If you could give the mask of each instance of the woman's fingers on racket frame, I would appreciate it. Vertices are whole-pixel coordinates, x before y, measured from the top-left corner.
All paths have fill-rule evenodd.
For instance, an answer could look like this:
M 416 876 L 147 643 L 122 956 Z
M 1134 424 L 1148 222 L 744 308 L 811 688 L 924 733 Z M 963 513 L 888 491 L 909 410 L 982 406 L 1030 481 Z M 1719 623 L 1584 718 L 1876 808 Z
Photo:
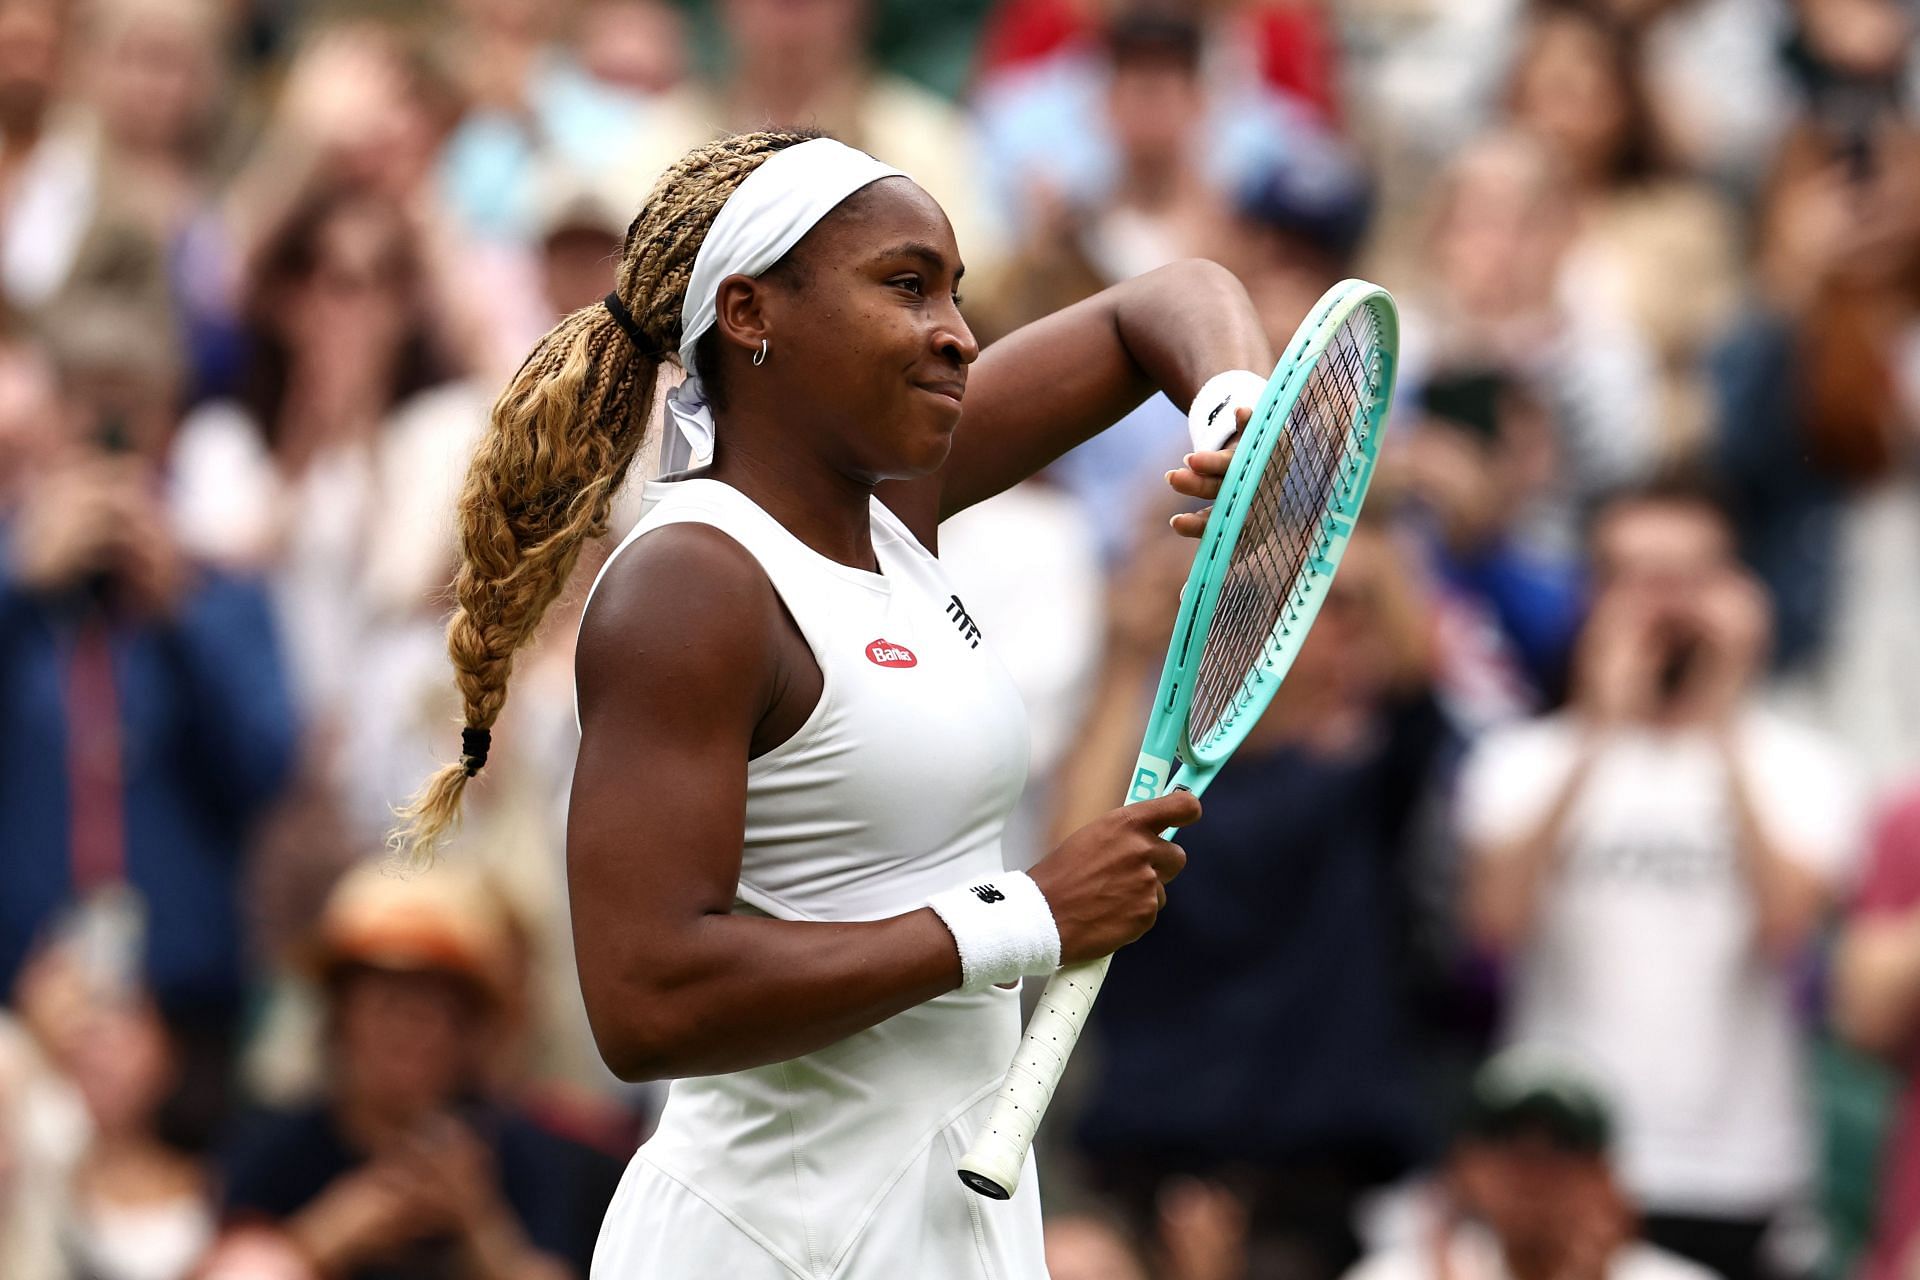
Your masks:
M 1203 500 L 1212 500 L 1218 496 L 1232 458 L 1233 446 L 1231 442 L 1226 448 L 1208 451 L 1196 451 L 1185 456 L 1182 467 L 1167 472 L 1165 477 L 1170 487 L 1181 496 Z M 1198 512 L 1181 513 L 1171 518 L 1170 525 L 1181 536 L 1197 538 L 1203 531 L 1211 511 L 1210 507 Z M 1244 429 L 1252 410 L 1244 407 L 1236 411 L 1238 428 Z
M 1184 788 L 1177 787 L 1165 794 L 1153 799 L 1135 802 L 1126 806 L 1127 815 L 1149 831 L 1156 833 L 1169 828 L 1185 827 L 1197 821 L 1201 815 L 1201 805 L 1198 797 Z
M 1183 871 L 1187 863 L 1187 856 L 1182 845 L 1162 840 L 1150 855 L 1150 859 L 1163 887 L 1168 884 Z
M 1177 514 L 1170 519 L 1170 528 L 1179 536 L 1197 540 L 1203 533 L 1213 508 L 1209 506 L 1197 512 Z

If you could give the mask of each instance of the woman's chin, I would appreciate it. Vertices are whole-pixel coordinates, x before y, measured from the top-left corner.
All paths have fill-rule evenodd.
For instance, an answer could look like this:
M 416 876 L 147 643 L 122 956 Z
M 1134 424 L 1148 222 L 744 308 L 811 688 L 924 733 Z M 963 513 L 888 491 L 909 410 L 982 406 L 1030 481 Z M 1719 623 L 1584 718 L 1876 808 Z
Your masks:
M 951 431 L 939 433 L 917 433 L 894 463 L 886 468 L 886 478 L 898 480 L 914 480 L 933 474 L 945 464 L 951 453 L 953 435 Z

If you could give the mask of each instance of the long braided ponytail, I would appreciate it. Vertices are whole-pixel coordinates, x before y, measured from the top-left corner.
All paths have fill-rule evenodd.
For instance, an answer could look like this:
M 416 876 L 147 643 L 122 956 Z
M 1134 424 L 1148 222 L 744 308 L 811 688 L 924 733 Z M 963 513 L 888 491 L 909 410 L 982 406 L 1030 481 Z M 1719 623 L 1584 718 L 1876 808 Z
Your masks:
M 684 296 L 698 249 L 727 198 L 768 156 L 815 135 L 793 132 L 760 132 L 727 137 L 697 148 L 666 170 L 628 230 L 615 288 L 641 340 L 630 337 L 606 306 L 596 304 L 563 318 L 539 343 L 492 408 L 491 421 L 467 474 L 457 511 L 462 556 L 454 580 L 455 607 L 446 638 L 465 712 L 462 759 L 439 768 L 398 813 L 402 823 L 389 840 L 394 855 L 413 865 L 429 865 L 438 844 L 456 829 L 464 787 L 485 762 L 491 731 L 504 703 L 514 655 L 528 641 L 568 580 L 587 541 L 607 533 L 611 502 L 646 434 L 659 361 L 679 345 Z

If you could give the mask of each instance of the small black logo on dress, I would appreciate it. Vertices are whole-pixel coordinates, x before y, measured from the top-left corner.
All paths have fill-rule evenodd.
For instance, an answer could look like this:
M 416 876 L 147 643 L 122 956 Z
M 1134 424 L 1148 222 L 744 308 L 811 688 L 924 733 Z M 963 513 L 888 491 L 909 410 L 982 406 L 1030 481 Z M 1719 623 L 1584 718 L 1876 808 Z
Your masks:
M 1005 900 L 1005 893 L 991 884 L 971 886 L 971 892 L 985 904 L 990 904 Z
M 945 611 L 950 618 L 954 620 L 963 638 L 970 642 L 970 648 L 977 649 L 982 633 L 957 595 L 952 595 Z

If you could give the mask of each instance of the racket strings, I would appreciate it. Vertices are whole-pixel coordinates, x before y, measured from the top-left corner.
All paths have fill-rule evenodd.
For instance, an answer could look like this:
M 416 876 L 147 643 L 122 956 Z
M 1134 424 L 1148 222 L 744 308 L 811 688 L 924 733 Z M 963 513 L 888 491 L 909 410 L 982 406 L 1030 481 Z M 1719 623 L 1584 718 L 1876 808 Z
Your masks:
M 1250 497 L 1246 517 L 1232 551 L 1200 659 L 1189 717 L 1189 741 L 1200 748 L 1226 728 L 1257 685 L 1276 645 L 1304 620 L 1299 613 L 1320 574 L 1332 541 L 1323 531 L 1323 518 L 1336 497 L 1350 487 L 1356 473 L 1360 442 L 1358 431 L 1378 390 L 1378 322 L 1371 307 L 1361 306 L 1349 316 L 1310 373 Z

